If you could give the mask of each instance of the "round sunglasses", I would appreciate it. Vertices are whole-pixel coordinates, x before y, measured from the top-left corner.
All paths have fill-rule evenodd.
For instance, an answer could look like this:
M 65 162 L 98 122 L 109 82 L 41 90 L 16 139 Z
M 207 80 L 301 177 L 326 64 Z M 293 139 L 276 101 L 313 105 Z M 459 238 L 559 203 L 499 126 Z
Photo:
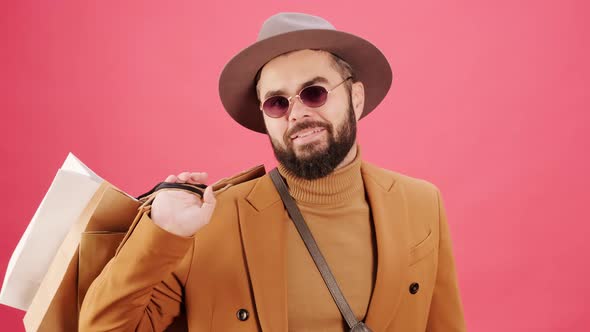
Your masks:
M 293 97 L 297 98 L 305 105 L 312 108 L 317 108 L 322 106 L 326 103 L 328 95 L 334 90 L 352 77 L 348 77 L 338 84 L 329 90 L 320 85 L 313 85 L 305 87 L 296 95 L 287 97 L 279 95 L 269 97 L 262 102 L 260 108 L 267 116 L 274 118 L 279 118 L 288 113 L 291 107 Z

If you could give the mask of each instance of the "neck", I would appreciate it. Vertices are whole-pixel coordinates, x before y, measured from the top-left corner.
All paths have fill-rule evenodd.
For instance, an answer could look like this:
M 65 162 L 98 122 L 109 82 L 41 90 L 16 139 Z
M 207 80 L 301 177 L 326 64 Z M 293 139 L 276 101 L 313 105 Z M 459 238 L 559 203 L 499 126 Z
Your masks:
M 294 199 L 299 203 L 320 204 L 343 204 L 364 190 L 361 173 L 361 149 L 356 146 L 350 150 L 345 158 L 333 172 L 324 177 L 312 180 L 301 178 L 295 175 L 279 163 L 277 168 L 281 174 L 286 180 L 290 192 Z

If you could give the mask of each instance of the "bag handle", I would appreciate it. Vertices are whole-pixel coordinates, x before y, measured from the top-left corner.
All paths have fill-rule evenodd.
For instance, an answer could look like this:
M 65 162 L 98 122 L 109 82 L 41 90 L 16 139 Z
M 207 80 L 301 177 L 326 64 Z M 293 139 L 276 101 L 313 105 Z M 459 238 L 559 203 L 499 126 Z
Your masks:
M 137 199 L 141 201 L 141 200 L 155 192 L 162 189 L 181 189 L 190 191 L 196 194 L 201 197 L 202 197 L 207 186 L 203 184 L 197 184 L 177 183 L 165 182 L 161 182 L 156 185 L 149 191 L 145 193 L 138 196 Z
M 310 231 L 296 203 L 289 193 L 288 189 L 282 177 L 275 167 L 269 174 L 289 214 L 319 271 L 322 277 L 343 317 L 351 331 L 358 332 L 364 331 L 368 332 L 372 331 L 362 322 L 358 321 L 351 308 L 339 287 L 337 282 Z
M 258 178 L 265 174 L 265 170 L 264 165 L 259 165 L 229 177 L 223 178 L 210 185 L 213 191 L 216 195 L 224 191 L 234 185 Z M 162 189 L 178 189 L 188 191 L 202 198 L 207 185 L 203 184 L 160 182 L 154 186 L 151 190 L 138 196 L 137 199 L 141 202 L 146 203 L 147 201 L 151 202 L 154 193 Z

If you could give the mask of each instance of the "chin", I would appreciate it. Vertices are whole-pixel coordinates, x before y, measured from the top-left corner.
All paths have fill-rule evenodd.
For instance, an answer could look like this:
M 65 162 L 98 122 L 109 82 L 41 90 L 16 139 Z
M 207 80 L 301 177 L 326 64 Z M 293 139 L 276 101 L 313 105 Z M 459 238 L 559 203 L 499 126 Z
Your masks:
M 326 153 L 328 149 L 327 143 L 322 141 L 315 141 L 317 142 L 312 142 L 302 145 L 298 146 L 294 148 L 295 154 L 298 158 L 302 158 L 304 159 L 313 156 Z

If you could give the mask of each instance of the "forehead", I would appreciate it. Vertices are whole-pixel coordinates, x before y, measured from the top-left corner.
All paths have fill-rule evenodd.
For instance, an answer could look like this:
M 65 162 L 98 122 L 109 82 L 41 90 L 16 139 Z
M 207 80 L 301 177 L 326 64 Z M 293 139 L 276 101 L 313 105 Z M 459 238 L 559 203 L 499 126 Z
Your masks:
M 335 68 L 330 54 L 324 51 L 308 50 L 301 50 L 288 53 L 277 57 L 268 62 L 261 70 L 258 86 L 259 93 L 262 95 L 267 91 L 273 89 L 290 90 L 295 89 L 302 83 L 310 80 L 316 77 L 323 77 L 331 81 L 336 81 L 341 77 Z

